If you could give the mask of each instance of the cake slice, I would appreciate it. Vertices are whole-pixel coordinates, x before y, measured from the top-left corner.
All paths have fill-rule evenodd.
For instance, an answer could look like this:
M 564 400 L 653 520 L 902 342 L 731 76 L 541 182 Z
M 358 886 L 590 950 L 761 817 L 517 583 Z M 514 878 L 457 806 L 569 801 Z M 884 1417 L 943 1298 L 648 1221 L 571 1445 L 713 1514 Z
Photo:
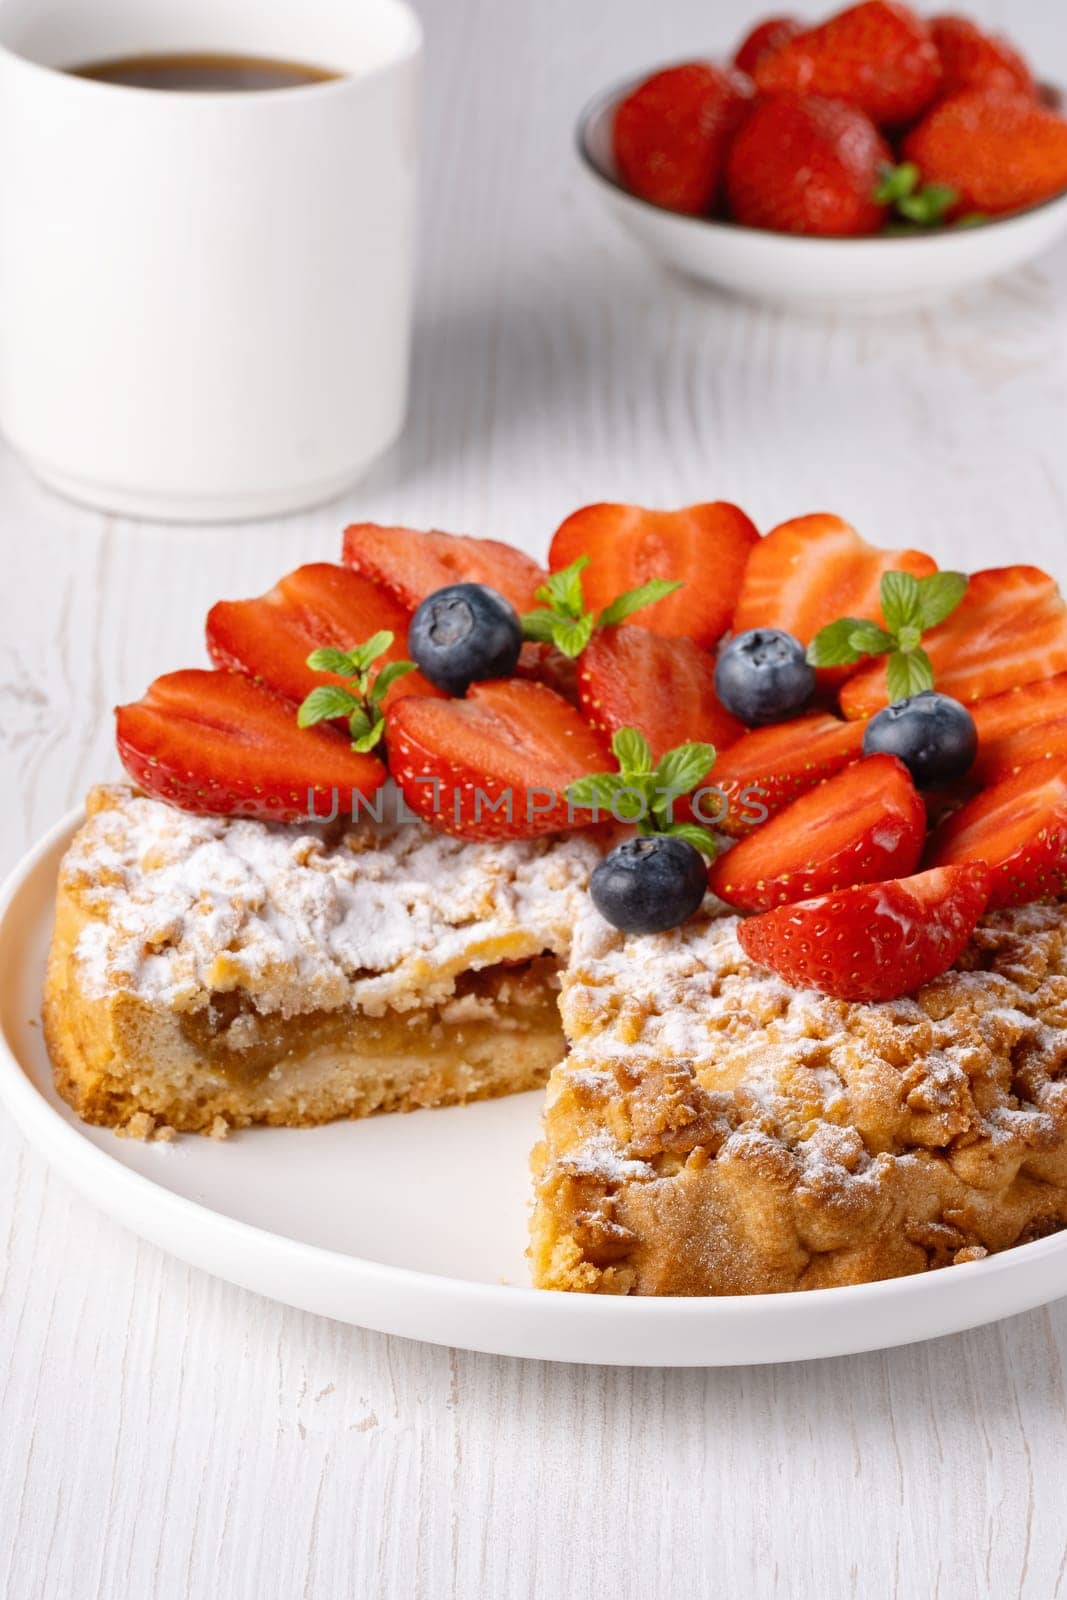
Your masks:
M 700 918 L 669 934 L 637 938 L 618 933 L 589 910 L 578 925 L 560 1004 L 572 1051 L 549 1079 L 542 1143 L 534 1154 L 536 1189 L 530 1256 L 536 1285 L 592 1293 L 671 1295 L 758 1293 L 860 1283 L 976 1258 L 1050 1232 L 1067 1222 L 1067 1042 L 1067 907 L 1038 903 L 984 917 L 958 966 L 905 999 L 875 1004 L 848 1003 L 791 987 L 747 958 L 736 938 L 737 921 L 709 900 Z
M 118 786 L 95 789 L 61 868 L 44 1006 L 45 1029 L 59 1091 L 84 1120 L 112 1126 L 200 1131 L 258 1123 L 294 1126 L 388 1110 L 448 1104 L 538 1087 L 564 1052 L 556 975 L 598 850 L 584 837 L 472 845 L 413 824 L 343 830 L 194 816 Z

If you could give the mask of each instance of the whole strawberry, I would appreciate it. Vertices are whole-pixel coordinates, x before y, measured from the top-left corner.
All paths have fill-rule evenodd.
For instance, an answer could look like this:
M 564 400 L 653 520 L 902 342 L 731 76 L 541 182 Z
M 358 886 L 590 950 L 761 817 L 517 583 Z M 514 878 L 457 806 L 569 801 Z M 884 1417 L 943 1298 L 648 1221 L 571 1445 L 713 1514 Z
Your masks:
M 918 117 L 936 97 L 941 77 L 941 62 L 929 27 L 906 6 L 886 0 L 865 0 L 816 27 L 800 33 L 759 60 L 754 71 L 757 88 L 767 95 L 813 95 L 842 100 L 861 108 L 879 127 L 900 128 Z
M 755 26 L 744 40 L 734 56 L 734 67 L 751 76 L 760 60 L 766 55 L 780 48 L 790 39 L 804 30 L 804 24 L 790 17 L 770 17 Z
M 874 199 L 883 173 L 892 164 L 892 152 L 869 118 L 856 107 L 820 98 L 785 98 L 764 100 L 752 111 L 731 145 L 727 161 L 725 186 L 729 212 L 735 221 L 754 227 L 805 235 L 856 236 L 876 233 L 886 221 L 887 207 Z
M 946 98 L 966 89 L 972 88 L 1019 93 L 1036 98 L 1035 84 L 1027 63 L 1010 42 L 1002 36 L 985 32 L 968 18 L 949 15 L 931 19 L 930 27 L 942 64 L 942 96 Z
M 924 182 L 942 184 L 956 190 L 955 216 L 976 213 L 994 215 L 1014 211 L 1052 197 L 1067 188 L 1067 120 L 1024 95 L 989 94 L 969 90 L 937 105 L 904 140 L 903 156 L 919 168 Z
M 678 212 L 700 215 L 713 211 L 719 194 L 723 163 L 728 141 L 741 119 L 752 92 L 751 82 L 741 74 L 709 63 L 693 62 L 659 72 L 631 92 L 616 110 L 613 132 L 614 155 L 622 180 L 635 194 L 653 203 Z

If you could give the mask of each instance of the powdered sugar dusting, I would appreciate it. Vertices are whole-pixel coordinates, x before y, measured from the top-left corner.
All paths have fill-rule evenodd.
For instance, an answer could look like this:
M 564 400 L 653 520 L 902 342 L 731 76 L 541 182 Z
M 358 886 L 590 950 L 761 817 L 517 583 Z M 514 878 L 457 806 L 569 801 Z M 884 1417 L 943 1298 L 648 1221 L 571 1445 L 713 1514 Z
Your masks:
M 411 824 L 390 831 L 361 826 L 334 840 L 317 828 L 191 816 L 120 787 L 94 792 L 88 820 L 64 859 L 63 878 L 92 916 L 75 950 L 80 980 L 91 997 L 119 988 L 178 1007 L 200 1005 L 207 992 L 247 987 L 260 1009 L 293 1013 L 356 1003 L 369 1012 L 433 1002 L 450 994 L 458 971 L 565 950 L 598 850 L 585 838 L 468 844 Z

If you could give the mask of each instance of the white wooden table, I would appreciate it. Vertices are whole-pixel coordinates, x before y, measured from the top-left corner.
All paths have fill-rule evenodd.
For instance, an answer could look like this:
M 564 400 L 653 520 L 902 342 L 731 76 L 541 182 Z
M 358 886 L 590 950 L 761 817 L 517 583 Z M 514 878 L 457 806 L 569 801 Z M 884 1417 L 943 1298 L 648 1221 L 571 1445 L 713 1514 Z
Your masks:
M 698 1372 L 557 1368 L 448 1352 L 320 1322 L 217 1282 L 165 1257 L 86 1209 L 5 1124 L 0 1125 L 0 1593 L 14 1597 L 401 1597 L 405 1600 L 717 1593 L 734 1596 L 1054 1597 L 1066 1583 L 1067 1302 L 969 1335 L 884 1354 L 785 1368 Z M 333 556 L 350 515 L 498 535 L 540 551 L 565 512 L 598 497 L 677 505 L 700 498 L 736 498 L 763 527 L 805 510 L 837 509 L 875 540 L 924 546 L 957 565 L 1028 559 L 1067 575 L 1067 249 L 1008 281 L 935 311 L 882 321 L 797 320 L 715 298 L 659 274 L 602 218 L 571 157 L 571 123 L 588 93 L 639 66 L 730 42 L 759 8 L 750 0 L 621 0 L 578 7 L 568 1 L 426 0 L 429 73 L 421 285 L 412 418 L 404 441 L 345 502 L 294 520 L 237 529 L 153 529 L 99 516 L 49 498 L 8 454 L 0 456 L 0 857 L 5 868 L 96 779 L 116 773 L 109 710 L 164 670 L 201 661 L 201 619 L 213 599 L 257 592 L 298 561 Z M 1008 21 L 1051 76 L 1067 82 L 1067 18 L 1047 0 L 970 1 L 973 12 Z

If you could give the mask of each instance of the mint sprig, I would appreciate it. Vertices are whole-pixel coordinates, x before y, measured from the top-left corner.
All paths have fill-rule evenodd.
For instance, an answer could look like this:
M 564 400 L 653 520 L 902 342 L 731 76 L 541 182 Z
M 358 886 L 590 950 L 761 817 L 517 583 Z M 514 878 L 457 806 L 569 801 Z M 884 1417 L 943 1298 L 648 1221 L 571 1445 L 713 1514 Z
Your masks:
M 633 822 L 643 835 L 666 834 L 684 839 L 713 860 L 719 847 L 712 832 L 696 823 L 672 820 L 675 801 L 697 788 L 709 774 L 716 759 L 715 746 L 691 741 L 666 752 L 657 765 L 653 763 L 651 748 L 642 734 L 633 727 L 622 728 L 613 736 L 612 747 L 619 770 L 582 777 L 567 789 L 567 798 L 573 808 L 608 812 L 622 822 Z
M 582 556 L 565 569 L 553 574 L 535 592 L 535 598 L 543 602 L 542 606 L 524 615 L 521 620 L 524 640 L 553 644 L 561 653 L 573 659 L 583 652 L 596 629 L 619 624 L 646 607 L 656 603 L 682 586 L 681 582 L 654 579 L 621 595 L 597 615 L 586 609 L 581 575 L 589 563 L 589 556 Z
M 323 721 L 346 717 L 354 751 L 362 753 L 370 752 L 380 741 L 386 728 L 382 703 L 388 691 L 395 682 L 416 669 L 412 661 L 387 662 L 372 680 L 372 666 L 393 645 L 395 635 L 385 629 L 350 651 L 329 647 L 316 650 L 307 657 L 307 666 L 313 671 L 327 673 L 347 679 L 347 684 L 325 683 L 311 690 L 297 711 L 298 726 L 307 728 Z
M 880 181 L 873 195 L 877 204 L 891 206 L 898 221 L 910 226 L 908 231 L 944 225 L 949 212 L 959 201 L 958 191 L 949 185 L 935 182 L 923 184 L 920 168 L 914 162 L 905 162 L 898 165 L 883 167 Z
M 955 572 L 938 572 L 919 579 L 902 570 L 884 573 L 881 583 L 881 603 L 884 627 L 866 619 L 842 618 L 821 629 L 807 649 L 807 661 L 815 668 L 854 664 L 864 657 L 887 655 L 887 687 L 891 703 L 935 687 L 932 662 L 921 644 L 924 633 L 946 619 L 960 603 L 969 584 L 966 575 Z

